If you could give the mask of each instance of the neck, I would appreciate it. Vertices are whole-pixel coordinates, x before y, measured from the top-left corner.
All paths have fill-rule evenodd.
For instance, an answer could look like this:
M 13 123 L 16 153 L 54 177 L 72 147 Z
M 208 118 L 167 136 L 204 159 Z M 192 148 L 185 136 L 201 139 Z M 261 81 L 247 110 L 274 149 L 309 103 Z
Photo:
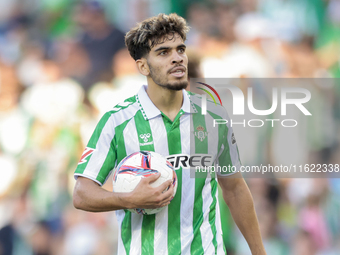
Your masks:
M 183 102 L 183 97 L 182 90 L 179 91 L 171 90 L 162 87 L 156 84 L 150 83 L 148 83 L 147 91 L 146 91 L 149 97 L 155 106 L 162 112 L 166 115 L 173 121 L 180 110 L 182 106 Z

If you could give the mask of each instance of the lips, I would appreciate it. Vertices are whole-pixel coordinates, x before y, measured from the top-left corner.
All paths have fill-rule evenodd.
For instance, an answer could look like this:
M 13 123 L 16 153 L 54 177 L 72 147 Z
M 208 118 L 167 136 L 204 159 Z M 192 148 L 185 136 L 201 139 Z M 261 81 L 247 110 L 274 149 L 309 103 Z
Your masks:
M 176 77 L 183 77 L 185 75 L 186 69 L 184 66 L 177 66 L 179 67 L 175 67 L 170 70 L 170 74 Z

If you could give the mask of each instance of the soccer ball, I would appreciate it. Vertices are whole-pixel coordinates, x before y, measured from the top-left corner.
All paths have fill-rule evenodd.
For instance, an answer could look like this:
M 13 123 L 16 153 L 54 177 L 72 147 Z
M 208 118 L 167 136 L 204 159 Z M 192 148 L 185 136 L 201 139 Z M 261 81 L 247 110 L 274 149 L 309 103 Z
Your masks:
M 174 192 L 173 196 L 175 196 L 177 188 L 177 177 L 173 167 L 171 163 L 166 160 L 163 156 L 157 153 L 149 151 L 142 151 L 138 152 L 135 152 L 121 160 L 121 161 L 116 168 L 113 177 L 113 192 L 129 192 L 133 191 L 143 177 L 144 178 L 156 174 L 160 171 L 161 175 L 155 182 L 149 184 L 153 187 L 157 187 L 167 180 L 172 180 L 172 184 L 174 187 Z M 153 214 L 160 212 L 164 207 L 163 208 L 149 209 L 144 209 L 140 208 L 134 209 L 130 209 L 128 210 L 134 213 L 146 215 Z M 164 192 L 170 188 L 168 187 L 162 192 Z

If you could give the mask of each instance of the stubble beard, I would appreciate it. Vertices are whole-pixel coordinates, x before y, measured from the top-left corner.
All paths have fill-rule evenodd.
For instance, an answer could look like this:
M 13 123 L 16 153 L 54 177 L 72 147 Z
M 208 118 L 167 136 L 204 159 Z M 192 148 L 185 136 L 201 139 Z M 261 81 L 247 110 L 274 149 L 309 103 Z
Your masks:
M 150 76 L 155 83 L 160 86 L 166 89 L 175 91 L 179 91 L 183 89 L 186 89 L 188 85 L 188 81 L 187 80 L 183 81 L 179 81 L 171 83 L 169 83 L 165 78 L 164 81 L 158 71 L 149 64 Z

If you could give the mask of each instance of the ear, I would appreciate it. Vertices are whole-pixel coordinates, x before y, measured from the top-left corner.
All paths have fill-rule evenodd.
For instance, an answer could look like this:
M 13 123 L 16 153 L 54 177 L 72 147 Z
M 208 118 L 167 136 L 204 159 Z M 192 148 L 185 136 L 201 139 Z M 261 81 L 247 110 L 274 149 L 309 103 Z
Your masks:
M 146 58 L 142 58 L 137 60 L 136 61 L 137 68 L 140 73 L 145 76 L 148 76 L 150 73 Z

